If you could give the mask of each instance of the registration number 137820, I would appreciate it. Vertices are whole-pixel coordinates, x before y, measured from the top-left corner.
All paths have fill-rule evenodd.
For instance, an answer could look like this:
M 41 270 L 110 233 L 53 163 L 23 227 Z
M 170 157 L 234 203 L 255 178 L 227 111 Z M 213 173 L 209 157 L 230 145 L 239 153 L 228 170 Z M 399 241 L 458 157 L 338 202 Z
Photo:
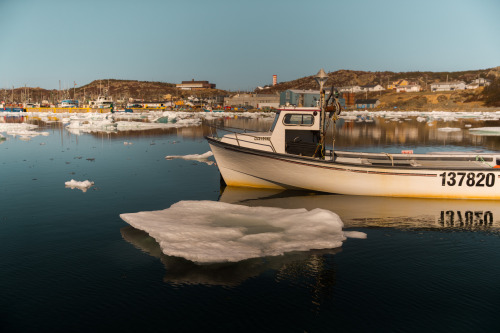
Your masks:
M 481 187 L 493 187 L 495 184 L 495 173 L 485 173 L 481 172 L 477 173 L 471 172 L 444 172 L 438 175 L 442 178 L 442 186 L 465 186 L 474 187 L 472 186 Z

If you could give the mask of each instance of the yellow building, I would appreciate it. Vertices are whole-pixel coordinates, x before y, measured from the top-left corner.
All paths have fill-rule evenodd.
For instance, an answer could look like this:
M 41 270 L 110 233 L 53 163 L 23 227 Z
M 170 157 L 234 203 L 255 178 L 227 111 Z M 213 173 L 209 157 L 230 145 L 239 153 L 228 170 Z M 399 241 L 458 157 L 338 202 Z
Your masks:
M 390 84 L 387 87 L 388 90 L 393 89 L 397 89 L 395 88 L 409 85 L 409 82 L 406 80 L 402 79 L 400 80 L 394 81 Z

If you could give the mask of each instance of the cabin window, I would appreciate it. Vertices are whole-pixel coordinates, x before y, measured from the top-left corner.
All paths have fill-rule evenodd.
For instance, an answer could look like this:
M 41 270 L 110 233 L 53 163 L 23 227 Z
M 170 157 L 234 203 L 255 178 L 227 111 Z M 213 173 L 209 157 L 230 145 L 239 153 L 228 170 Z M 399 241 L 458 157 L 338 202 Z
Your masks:
M 310 114 L 292 114 L 290 113 L 285 115 L 283 119 L 283 123 L 286 125 L 311 126 L 314 122 L 314 116 Z
M 278 120 L 280 116 L 280 112 L 277 112 L 271 128 L 270 131 L 273 132 Z

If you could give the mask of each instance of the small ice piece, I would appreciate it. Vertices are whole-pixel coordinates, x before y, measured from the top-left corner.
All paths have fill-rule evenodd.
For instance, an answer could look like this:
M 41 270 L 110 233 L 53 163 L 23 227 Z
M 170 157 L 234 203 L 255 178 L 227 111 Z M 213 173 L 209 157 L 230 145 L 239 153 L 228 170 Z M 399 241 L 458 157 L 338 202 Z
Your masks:
M 181 155 L 169 155 L 165 157 L 165 158 L 169 160 L 172 159 L 176 159 L 195 160 L 200 160 L 207 159 L 213 155 L 212 151 L 208 151 L 207 153 L 201 154 Z
M 451 132 L 461 131 L 461 128 L 456 128 L 446 127 L 442 127 L 444 128 L 439 128 L 437 129 L 438 131 Z
M 94 185 L 94 182 L 88 181 L 90 180 L 81 181 L 77 181 L 73 179 L 72 179 L 69 181 L 65 182 L 65 186 L 68 188 L 74 189 L 75 188 L 82 190 L 84 192 L 86 192 L 88 188 L 89 188 Z
M 367 234 L 362 232 L 356 231 L 344 231 L 344 236 L 348 238 L 352 238 L 365 239 L 367 238 Z
M 166 210 L 121 214 L 120 218 L 135 228 L 145 231 L 158 242 L 164 254 L 171 256 L 182 257 L 197 263 L 235 262 L 251 258 L 282 255 L 287 252 L 300 251 L 308 251 L 314 249 L 330 249 L 340 247 L 346 238 L 342 230 L 343 224 L 339 216 L 331 211 L 317 208 L 310 211 L 303 208 L 297 209 L 286 209 L 271 207 L 251 207 L 221 202 L 205 201 L 179 201 Z
M 470 127 L 469 132 L 474 135 L 485 136 L 500 136 L 500 127 L 482 127 L 478 128 L 471 128 Z

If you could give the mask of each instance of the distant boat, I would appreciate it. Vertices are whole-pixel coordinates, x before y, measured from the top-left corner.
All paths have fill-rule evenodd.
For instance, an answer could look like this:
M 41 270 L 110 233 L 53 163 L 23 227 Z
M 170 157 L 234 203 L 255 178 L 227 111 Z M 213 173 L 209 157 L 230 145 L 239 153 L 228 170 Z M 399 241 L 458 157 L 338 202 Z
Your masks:
M 102 96 L 98 96 L 98 97 L 95 101 L 91 101 L 90 104 L 91 107 L 94 108 L 100 109 L 113 108 L 113 101 L 111 97 L 106 95 L 100 95 Z
M 0 103 L 0 111 L 3 112 L 24 112 L 25 110 L 25 109 L 22 105 L 18 104 L 12 104 L 4 103 Z
M 63 100 L 60 105 L 61 108 L 77 108 L 79 105 L 79 101 L 77 100 L 66 99 L 68 100 Z
M 212 107 L 205 107 L 207 108 L 203 108 L 204 112 L 224 112 L 224 109 L 212 109 Z

